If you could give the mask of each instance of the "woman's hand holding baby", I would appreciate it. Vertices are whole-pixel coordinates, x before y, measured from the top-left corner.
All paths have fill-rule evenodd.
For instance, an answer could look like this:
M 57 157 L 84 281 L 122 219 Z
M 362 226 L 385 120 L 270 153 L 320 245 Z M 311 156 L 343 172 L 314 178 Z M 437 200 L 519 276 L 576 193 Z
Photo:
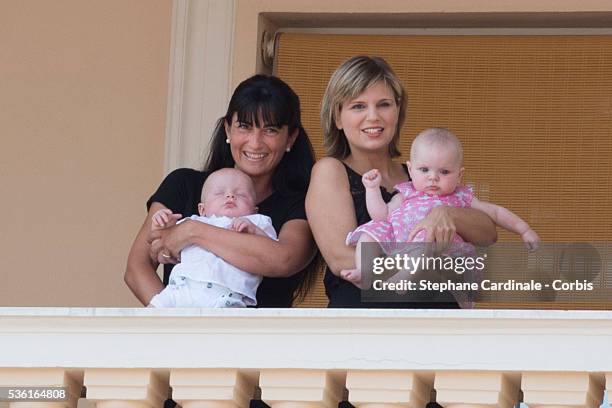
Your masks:
M 167 264 L 171 263 L 175 264 L 180 262 L 180 251 L 187 246 L 191 244 L 190 240 L 194 233 L 192 228 L 197 222 L 188 219 L 176 226 L 176 221 L 171 225 L 167 225 L 162 228 L 152 228 L 147 238 L 147 242 L 150 244 L 149 249 L 149 254 L 151 259 L 161 264 Z M 168 221 L 173 222 L 174 217 L 170 217 Z
M 177 222 L 183 215 L 173 213 L 170 209 L 164 208 L 155 212 L 152 217 L 151 228 L 147 241 L 150 244 L 149 249 L 149 255 L 152 260 L 161 264 L 176 263 L 180 262 L 179 249 L 176 253 L 171 251 L 167 246 L 165 237 L 167 233 L 161 232 L 176 225 Z
M 379 188 L 380 185 L 382 180 L 382 177 L 378 169 L 372 169 L 364 174 L 362 177 L 362 181 L 363 185 L 367 188 Z
M 451 215 L 452 207 L 446 206 L 440 206 L 431 210 L 429 214 L 412 229 L 407 239 L 408 242 L 412 242 L 417 234 L 424 229 L 426 235 L 425 242 L 430 242 L 435 243 L 435 252 L 442 252 L 448 248 L 453 241 L 453 237 L 456 232 L 456 226 L 454 220 Z

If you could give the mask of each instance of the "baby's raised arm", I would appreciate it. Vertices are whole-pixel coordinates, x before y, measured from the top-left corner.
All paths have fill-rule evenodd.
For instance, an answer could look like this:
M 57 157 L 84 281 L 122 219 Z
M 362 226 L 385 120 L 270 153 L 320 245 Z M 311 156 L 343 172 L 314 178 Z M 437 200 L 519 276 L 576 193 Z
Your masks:
M 170 209 L 164 208 L 155 212 L 152 218 L 151 230 L 157 230 L 169 227 L 175 225 L 182 216 L 181 214 L 174 214 Z
M 371 219 L 375 221 L 379 221 L 386 220 L 389 214 L 400 206 L 402 199 L 401 194 L 396 194 L 388 204 L 384 202 L 380 189 L 380 185 L 382 178 L 380 172 L 376 169 L 372 169 L 364 174 L 362 177 L 362 182 L 364 185 L 366 192 L 366 206 Z
M 472 208 L 485 212 L 496 224 L 510 231 L 520 235 L 526 246 L 531 252 L 537 249 L 539 245 L 540 239 L 536 232 L 532 230 L 528 224 L 518 216 L 507 209 L 498 205 L 483 201 L 473 198 L 472 204 Z

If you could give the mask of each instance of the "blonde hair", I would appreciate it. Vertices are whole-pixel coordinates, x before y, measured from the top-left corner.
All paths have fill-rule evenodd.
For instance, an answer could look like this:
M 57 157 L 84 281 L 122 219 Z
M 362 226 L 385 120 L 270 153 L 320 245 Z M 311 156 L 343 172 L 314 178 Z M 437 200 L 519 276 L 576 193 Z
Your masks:
M 458 164 L 462 166 L 463 158 L 463 152 L 462 145 L 457 136 L 451 131 L 445 128 L 428 128 L 419 133 L 412 142 L 410 154 L 410 160 L 414 162 L 418 146 L 423 144 L 441 146 L 451 148 L 456 152 Z
M 324 138 L 324 145 L 329 156 L 341 159 L 346 158 L 350 153 L 350 147 L 343 131 L 337 128 L 336 120 L 339 116 L 343 104 L 359 95 L 369 87 L 381 81 L 385 83 L 393 92 L 395 101 L 399 108 L 398 120 L 394 136 L 389 146 L 390 157 L 396 157 L 400 155 L 398 147 L 400 131 L 405 119 L 407 107 L 407 95 L 401 83 L 387 62 L 380 57 L 356 56 L 344 62 L 332 75 L 328 84 L 322 100 L 321 115 L 321 122 Z

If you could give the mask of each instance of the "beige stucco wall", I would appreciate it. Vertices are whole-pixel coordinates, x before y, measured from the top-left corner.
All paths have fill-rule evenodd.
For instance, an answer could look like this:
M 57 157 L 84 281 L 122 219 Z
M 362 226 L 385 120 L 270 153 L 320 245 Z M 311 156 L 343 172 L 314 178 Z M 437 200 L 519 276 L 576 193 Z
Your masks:
M 1 200 L 0 255 L 2 266 L 0 289 L 0 305 L 128 306 L 137 304 L 123 282 L 124 265 L 130 243 L 145 214 L 144 202 L 163 175 L 164 138 L 172 0 L 53 0 L 0 1 L 0 170 Z

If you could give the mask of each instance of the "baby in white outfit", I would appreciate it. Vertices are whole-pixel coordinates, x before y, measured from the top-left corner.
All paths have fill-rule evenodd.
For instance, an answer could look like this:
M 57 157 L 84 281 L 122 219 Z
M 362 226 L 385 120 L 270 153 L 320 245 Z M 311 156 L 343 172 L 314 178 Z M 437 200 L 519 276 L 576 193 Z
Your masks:
M 158 308 L 179 307 L 244 307 L 256 304 L 256 291 L 263 277 L 240 270 L 209 251 L 193 245 L 182 249 L 180 256 L 181 262 L 173 268 L 167 287 L 151 299 L 149 306 Z M 201 201 L 198 205 L 199 216 L 193 215 L 190 219 L 239 232 L 262 235 L 274 239 L 278 239 L 269 217 L 257 213 L 255 191 L 251 178 L 239 170 L 232 168 L 225 168 L 209 174 L 202 188 Z M 154 213 L 151 229 L 167 228 L 175 224 L 177 217 L 168 209 L 163 209 Z

